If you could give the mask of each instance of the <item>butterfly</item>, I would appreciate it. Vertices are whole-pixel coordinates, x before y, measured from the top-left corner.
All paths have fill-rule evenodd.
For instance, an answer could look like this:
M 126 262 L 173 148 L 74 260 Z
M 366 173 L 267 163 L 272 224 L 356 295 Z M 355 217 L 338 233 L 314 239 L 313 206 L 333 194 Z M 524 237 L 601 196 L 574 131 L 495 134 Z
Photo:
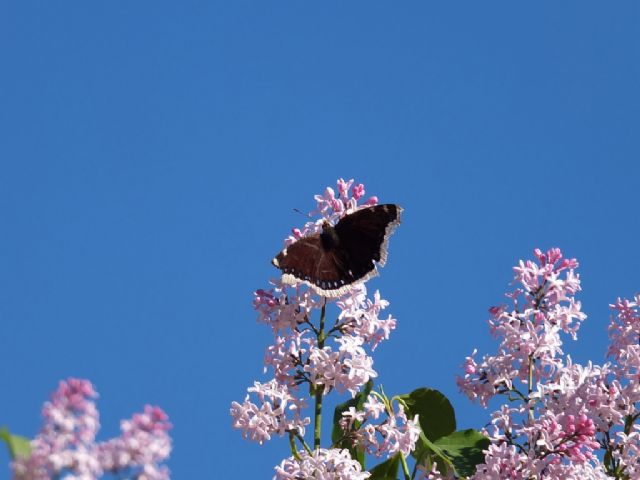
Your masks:
M 282 280 L 285 284 L 305 283 L 320 295 L 327 297 L 338 297 L 348 292 L 353 284 L 366 281 L 377 274 L 376 262 L 384 267 L 387 257 L 387 246 L 389 238 L 400 222 L 402 208 L 394 204 L 383 204 L 360 209 L 343 217 L 333 226 L 326 220 L 322 227 L 322 232 L 310 235 L 299 239 L 280 252 L 272 261 L 273 265 L 283 271 Z

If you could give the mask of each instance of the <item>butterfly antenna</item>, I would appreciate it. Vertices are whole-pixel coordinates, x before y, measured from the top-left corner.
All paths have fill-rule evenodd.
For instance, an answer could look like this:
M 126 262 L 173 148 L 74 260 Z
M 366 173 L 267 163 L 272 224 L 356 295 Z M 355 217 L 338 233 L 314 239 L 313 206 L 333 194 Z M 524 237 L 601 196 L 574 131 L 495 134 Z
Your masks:
M 311 218 L 311 214 L 302 212 L 302 211 L 296 208 L 295 208 L 292 210 L 308 218 Z

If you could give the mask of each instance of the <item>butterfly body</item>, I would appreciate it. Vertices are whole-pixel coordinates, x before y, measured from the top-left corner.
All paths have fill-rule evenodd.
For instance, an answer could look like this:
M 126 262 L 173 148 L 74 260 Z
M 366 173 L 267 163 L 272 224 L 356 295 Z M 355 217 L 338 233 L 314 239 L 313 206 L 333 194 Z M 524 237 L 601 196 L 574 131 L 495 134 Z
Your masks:
M 377 274 L 376 262 L 382 266 L 386 263 L 388 239 L 400 221 L 401 208 L 393 203 L 362 208 L 341 218 L 334 227 L 327 221 L 323 224 L 322 232 L 302 238 L 285 248 L 271 262 L 283 272 L 283 283 L 292 284 L 303 283 L 309 286 L 322 296 L 335 297 L 346 294 L 354 283 L 366 281 Z
M 320 234 L 320 238 L 323 246 L 326 250 L 332 250 L 340 246 L 340 239 L 338 235 L 333 227 L 328 221 L 325 221 L 322 226 L 323 230 Z

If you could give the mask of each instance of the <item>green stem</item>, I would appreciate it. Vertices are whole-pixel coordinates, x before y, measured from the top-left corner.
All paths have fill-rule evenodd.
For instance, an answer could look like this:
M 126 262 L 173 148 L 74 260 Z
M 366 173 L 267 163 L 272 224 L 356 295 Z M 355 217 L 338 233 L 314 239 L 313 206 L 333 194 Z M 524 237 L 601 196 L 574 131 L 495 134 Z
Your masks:
M 301 461 L 301 458 L 298 452 L 297 447 L 295 443 L 296 434 L 292 431 L 290 431 L 289 434 L 289 438 L 290 446 L 292 454 L 296 460 Z
M 400 454 L 401 462 L 404 474 L 405 480 L 410 480 L 411 476 L 409 470 L 405 457 L 401 452 Z
M 528 391 L 527 402 L 530 403 L 531 399 L 531 395 L 533 391 L 533 369 L 535 361 L 532 354 L 529 355 L 528 376 Z M 534 421 L 534 409 L 533 405 L 529 405 L 529 421 L 532 422 Z
M 311 455 L 312 454 L 312 450 L 311 449 L 307 444 L 304 439 L 297 430 L 295 434 L 296 436 L 302 445 L 305 450 Z
M 323 385 L 314 385 L 315 397 L 315 412 L 314 435 L 314 449 L 320 448 L 321 440 L 321 430 L 322 406 L 324 387 Z M 325 332 L 326 304 L 326 298 L 322 307 L 319 328 L 317 334 L 317 338 L 318 348 L 320 349 L 324 348 L 324 344 L 326 339 Z

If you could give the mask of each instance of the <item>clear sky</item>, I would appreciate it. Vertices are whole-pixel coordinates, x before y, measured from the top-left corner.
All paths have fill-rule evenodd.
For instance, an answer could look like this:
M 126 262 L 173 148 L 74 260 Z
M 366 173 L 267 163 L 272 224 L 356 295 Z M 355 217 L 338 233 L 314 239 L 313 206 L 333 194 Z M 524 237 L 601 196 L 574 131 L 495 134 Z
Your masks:
M 286 440 L 260 447 L 245 441 L 230 427 L 229 402 L 244 399 L 245 389 L 262 376 L 262 357 L 271 333 L 256 323 L 251 294 L 277 273 L 269 263 L 291 228 L 305 221 L 291 209 L 312 210 L 314 195 L 341 176 L 365 183 L 368 193 L 405 207 L 404 221 L 391 241 L 388 265 L 371 285 L 382 290 L 399 327 L 375 353 L 375 366 L 388 393 L 402 393 L 422 385 L 439 388 L 453 400 L 461 427 L 482 427 L 489 413 L 463 399 L 454 383 L 459 366 L 472 349 L 494 352 L 486 327 L 487 307 L 500 303 L 511 279 L 511 266 L 535 247 L 558 246 L 581 262 L 583 308 L 589 316 L 576 342 L 566 348 L 579 361 L 604 359 L 609 302 L 640 290 L 639 226 L 640 6 L 636 1 L 496 2 L 125 1 L 111 2 L 0 1 L 0 422 L 27 436 L 37 433 L 41 405 L 61 377 L 78 376 L 92 379 L 101 394 L 102 439 L 118 433 L 118 421 L 152 402 L 165 408 L 174 424 L 173 478 L 272 478 L 273 466 L 289 453 Z M 9 461 L 2 450 L 0 466 Z

